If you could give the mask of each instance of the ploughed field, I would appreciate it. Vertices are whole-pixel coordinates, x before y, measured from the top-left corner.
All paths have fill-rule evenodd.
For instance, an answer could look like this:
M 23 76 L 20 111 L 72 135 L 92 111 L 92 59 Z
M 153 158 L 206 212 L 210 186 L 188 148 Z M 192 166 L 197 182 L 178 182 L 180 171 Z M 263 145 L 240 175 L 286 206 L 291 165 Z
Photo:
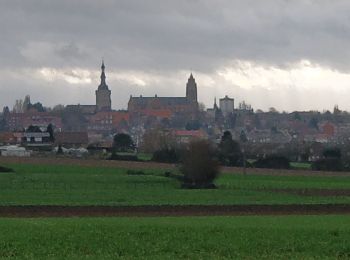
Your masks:
M 181 189 L 181 183 L 174 177 L 178 173 L 176 169 L 150 168 L 131 171 L 123 168 L 70 165 L 7 163 L 2 165 L 13 168 L 16 172 L 10 173 L 0 173 L 0 205 L 58 205 L 87 206 L 92 205 L 109 206 L 190 205 L 249 205 L 316 204 L 350 204 L 350 176 L 315 176 L 311 173 L 300 176 L 286 175 L 268 175 L 269 170 L 264 170 L 265 174 L 249 174 L 245 176 L 236 171 L 231 173 L 224 173 L 215 181 L 218 189 L 204 190 L 191 190 Z M 165 175 L 166 171 L 171 172 L 170 176 Z
M 119 218 L 42 218 L 30 219 L 0 218 L 0 258 L 13 259 L 350 259 L 350 233 L 349 216 L 338 216 L 279 216 L 215 217 Z

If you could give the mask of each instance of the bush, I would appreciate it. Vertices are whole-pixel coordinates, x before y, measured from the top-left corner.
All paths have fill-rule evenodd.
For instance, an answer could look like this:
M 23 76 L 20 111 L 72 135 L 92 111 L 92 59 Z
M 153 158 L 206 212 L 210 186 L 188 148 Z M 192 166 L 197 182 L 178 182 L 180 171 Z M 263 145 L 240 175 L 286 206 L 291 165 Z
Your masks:
M 328 148 L 323 151 L 323 154 L 324 158 L 335 158 L 340 159 L 342 155 L 341 154 L 341 150 L 338 148 Z
M 122 155 L 115 153 L 113 153 L 110 157 L 109 159 L 112 160 L 130 161 L 140 161 L 136 155 L 131 155 L 133 154 L 127 155 Z
M 179 152 L 172 148 L 163 148 L 165 149 L 158 150 L 154 152 L 152 157 L 152 161 L 166 163 L 178 163 L 180 160 Z
M 312 163 L 311 168 L 312 170 L 319 171 L 342 171 L 344 168 L 344 166 L 340 158 L 325 158 L 316 161 Z
M 281 169 L 290 169 L 290 162 L 288 158 L 281 156 L 267 156 L 269 157 L 259 159 L 255 162 L 253 164 L 254 167 L 259 168 Z
M 204 140 L 200 140 L 198 141 L 194 141 L 189 144 L 188 149 L 184 152 L 183 162 L 180 169 L 184 176 L 183 181 L 183 188 L 215 188 L 213 182 L 219 173 L 219 165 L 218 160 L 215 159 L 215 149 L 211 146 L 209 142 Z
M 132 151 L 135 149 L 135 146 L 131 137 L 130 136 L 130 135 L 123 133 L 118 133 L 120 134 L 116 134 L 113 139 L 113 153 L 119 152 L 123 152 Z
M 5 173 L 14 172 L 14 170 L 10 168 L 0 166 L 0 172 Z

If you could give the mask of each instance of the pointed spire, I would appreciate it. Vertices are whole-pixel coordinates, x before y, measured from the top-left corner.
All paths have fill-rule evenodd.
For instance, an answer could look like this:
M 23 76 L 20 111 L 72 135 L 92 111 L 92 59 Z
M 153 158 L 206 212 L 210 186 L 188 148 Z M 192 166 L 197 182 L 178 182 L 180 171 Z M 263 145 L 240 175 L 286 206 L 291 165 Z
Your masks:
M 100 75 L 101 81 L 101 82 L 99 86 L 99 89 L 108 89 L 108 87 L 106 83 L 105 67 L 104 60 L 105 59 L 102 59 L 101 72 L 101 77 Z
M 214 99 L 214 109 L 218 109 L 217 103 L 216 100 L 216 96 Z
M 102 63 L 101 68 L 103 74 L 105 70 L 104 59 L 102 59 Z
M 101 73 L 101 85 L 106 85 L 105 78 L 106 80 L 105 72 L 105 68 L 104 61 L 102 58 Z

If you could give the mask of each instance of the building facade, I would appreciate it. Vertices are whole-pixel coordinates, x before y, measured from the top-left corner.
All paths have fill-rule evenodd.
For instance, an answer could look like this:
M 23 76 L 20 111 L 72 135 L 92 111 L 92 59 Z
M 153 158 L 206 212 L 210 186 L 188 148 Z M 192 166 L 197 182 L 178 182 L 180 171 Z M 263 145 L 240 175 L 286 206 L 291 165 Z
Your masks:
M 159 97 L 156 95 L 153 97 L 145 97 L 141 96 L 137 97 L 130 96 L 128 104 L 128 111 L 131 113 L 142 113 L 142 111 L 159 110 L 168 110 L 174 113 L 193 113 L 197 112 L 198 108 L 197 93 L 197 85 L 193 76 L 191 72 L 191 74 L 186 85 L 186 97 Z
M 226 95 L 225 97 L 220 99 L 219 102 L 219 106 L 222 113 L 225 117 L 227 116 L 234 111 L 234 99 L 232 98 L 230 98 Z

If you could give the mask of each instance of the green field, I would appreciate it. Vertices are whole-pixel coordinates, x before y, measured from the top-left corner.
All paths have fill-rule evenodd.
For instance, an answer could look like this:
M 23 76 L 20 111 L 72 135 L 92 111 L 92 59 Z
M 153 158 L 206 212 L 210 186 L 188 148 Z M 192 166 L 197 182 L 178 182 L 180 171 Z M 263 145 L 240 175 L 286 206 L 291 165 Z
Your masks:
M 103 218 L 19 219 L 0 219 L 0 258 L 35 259 L 113 259 L 117 258 L 128 259 L 238 259 L 350 259 L 350 228 L 348 216 L 286 216 L 284 217 L 192 217 L 140 218 Z
M 210 190 L 185 190 L 180 188 L 180 184 L 175 178 L 164 177 L 164 170 L 146 170 L 144 175 L 130 174 L 124 169 L 98 168 L 74 166 L 36 165 L 18 164 L 20 165 L 6 165 L 15 169 L 15 173 L 0 173 L 0 205 L 184 205 L 201 204 L 205 205 L 216 204 L 224 205 L 243 204 L 280 204 L 303 203 L 350 203 L 350 196 L 304 196 L 273 191 L 275 189 L 350 189 L 350 177 L 320 177 L 312 176 L 308 177 L 296 176 L 263 176 L 251 175 L 245 176 L 237 174 L 224 174 L 217 179 L 218 189 Z
M 306 170 L 310 170 L 311 168 L 311 163 L 295 162 L 291 162 L 290 164 L 292 168 Z

